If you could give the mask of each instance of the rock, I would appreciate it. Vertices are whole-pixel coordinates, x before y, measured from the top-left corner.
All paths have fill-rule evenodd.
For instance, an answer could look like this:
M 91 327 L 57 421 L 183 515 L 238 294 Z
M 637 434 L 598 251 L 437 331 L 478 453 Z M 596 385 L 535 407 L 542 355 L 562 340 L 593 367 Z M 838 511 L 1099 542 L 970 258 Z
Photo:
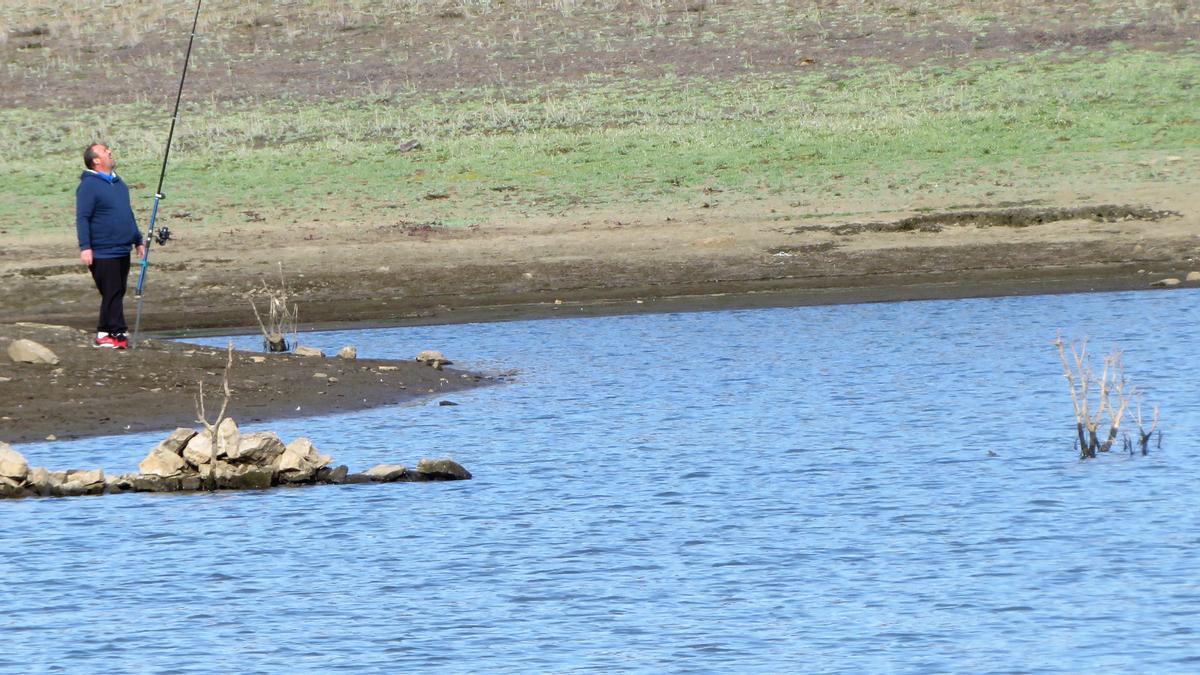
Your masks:
M 122 474 L 117 476 L 106 476 L 106 491 L 110 494 L 119 494 L 133 489 L 133 481 L 137 474 Z
M 7 350 L 8 355 L 14 362 L 51 365 L 57 365 L 60 361 L 53 351 L 37 342 L 27 339 L 17 339 L 10 344 Z
M 453 401 L 447 400 L 439 401 L 438 405 L 442 407 L 456 406 L 460 404 Z
M 420 149 L 421 149 L 422 145 L 417 139 L 411 139 L 395 147 L 395 152 L 401 153 L 405 153 Z
M 279 457 L 277 465 L 280 480 L 287 482 L 305 482 L 313 479 L 317 471 L 323 468 L 332 462 L 332 458 L 326 455 L 320 455 L 309 439 L 302 437 L 294 440 L 286 446 L 285 450 Z
M 217 488 L 234 489 L 266 489 L 271 487 L 273 483 L 273 472 L 268 468 L 251 465 L 232 466 L 232 470 L 227 473 L 217 471 Z
M 53 473 L 44 468 L 37 467 L 30 470 L 26 479 L 26 484 L 34 491 L 41 496 L 51 496 L 62 480 L 54 480 Z M 61 478 L 66 478 L 64 474 Z
M 240 434 L 238 426 L 232 418 L 225 418 L 220 424 L 217 429 L 216 442 L 216 457 L 223 457 L 228 456 L 232 453 L 237 454 L 240 442 Z
M 344 484 L 359 484 L 375 482 L 370 476 L 362 473 L 357 473 L 353 474 L 349 474 L 345 477 Z
M 32 496 L 34 492 L 24 487 L 19 483 L 14 482 L 7 479 L 0 478 L 0 499 L 9 498 L 22 498 L 28 496 Z
M 294 355 L 309 357 L 323 357 L 325 356 L 324 352 L 318 349 L 309 347 L 297 346 L 293 351 Z
M 212 450 L 213 446 L 211 434 L 206 431 L 197 434 L 191 438 L 183 449 L 182 456 L 192 467 L 199 467 L 210 462 L 213 455 Z
M 1190 271 L 1186 276 L 1185 281 L 1190 282 L 1195 282 L 1200 281 L 1200 271 Z
M 338 358 L 346 360 L 356 360 L 357 356 L 357 349 L 353 346 L 347 346 L 338 351 Z
M 67 482 L 78 482 L 90 488 L 94 488 L 98 487 L 101 492 L 106 484 L 104 471 L 101 469 L 94 470 L 71 470 L 67 471 Z
M 272 432 L 256 432 L 242 435 L 235 451 L 228 453 L 228 460 L 236 460 L 242 463 L 250 463 L 262 466 L 274 465 L 285 450 L 285 445 L 279 437 Z
M 315 481 L 319 483 L 340 484 L 346 482 L 348 471 L 347 465 L 340 465 L 334 469 L 327 468 L 323 468 L 317 471 L 315 477 Z
M 180 479 L 175 477 L 169 477 L 147 474 L 140 474 L 132 478 L 131 483 L 131 490 L 138 492 L 172 492 L 179 491 L 180 487 Z
M 4 477 L 12 479 L 18 482 L 24 481 L 28 475 L 29 467 L 25 458 L 19 453 L 12 449 L 10 445 L 0 441 L 0 477 Z
M 0 477 L 0 498 L 22 498 L 26 497 L 39 496 L 40 492 L 27 482 L 4 477 Z
M 1151 287 L 1172 287 L 1180 285 L 1181 281 L 1177 278 L 1170 277 L 1149 283 Z
M 181 491 L 190 491 L 194 492 L 200 490 L 203 484 L 202 479 L 197 475 L 185 475 L 180 480 L 180 487 Z
M 416 471 L 420 476 L 428 480 L 467 480 L 472 478 L 470 472 L 456 462 L 447 458 L 441 459 L 422 459 L 417 463 Z
M 163 450 L 156 446 L 138 466 L 139 473 L 148 476 L 168 477 L 175 476 L 187 470 L 188 466 L 182 457 L 173 453 Z
M 103 470 L 99 469 L 90 471 L 74 470 L 68 471 L 66 476 L 67 480 L 58 487 L 56 491 L 59 496 L 70 496 L 93 495 L 101 494 L 105 491 L 106 483 Z
M 419 353 L 415 358 L 416 361 L 439 369 L 445 365 L 451 365 L 452 361 L 448 360 L 441 352 L 432 350 L 426 350 Z
M 186 428 L 177 428 L 165 439 L 159 443 L 158 448 L 177 455 L 182 455 L 182 451 L 189 442 L 197 433 L 194 429 Z
M 218 460 L 215 464 L 207 465 L 200 468 L 199 477 L 204 484 L 214 484 L 217 489 L 264 489 L 272 486 L 274 473 L 271 467 L 262 467 L 249 464 L 242 464 L 236 465 Z
M 363 474 L 371 480 L 375 482 L 393 482 L 398 481 L 406 477 L 408 473 L 407 468 L 402 465 L 392 465 L 382 464 L 371 468 Z

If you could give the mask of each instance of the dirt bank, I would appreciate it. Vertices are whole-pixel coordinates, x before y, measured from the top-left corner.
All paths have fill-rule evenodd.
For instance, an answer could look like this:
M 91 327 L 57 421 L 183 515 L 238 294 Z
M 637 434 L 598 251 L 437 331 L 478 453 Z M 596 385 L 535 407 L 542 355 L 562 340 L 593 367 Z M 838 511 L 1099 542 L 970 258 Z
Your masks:
M 209 420 L 214 419 L 222 401 L 221 388 L 227 357 L 226 351 L 156 339 L 145 340 L 134 350 L 121 351 L 90 348 L 88 331 L 43 324 L 19 323 L 0 326 L 0 440 L 12 443 L 39 441 L 51 435 L 61 439 L 120 434 L 198 425 L 194 398 L 204 380 Z M 284 355 L 235 354 L 229 378 L 232 396 L 228 414 L 241 423 L 353 410 L 438 396 L 503 380 L 502 376 L 485 376 L 446 368 L 440 371 L 412 361 L 352 360 Z M 6 355 L 10 342 L 22 338 L 32 339 L 50 348 L 61 360 L 56 366 L 15 363 Z
M 1145 288 L 1156 279 L 1200 269 L 1200 199 L 1187 183 L 1119 195 L 1129 200 L 1092 204 L 1068 197 L 1019 207 L 982 204 L 972 208 L 915 213 L 896 205 L 850 205 L 846 215 L 824 219 L 792 219 L 785 208 L 755 202 L 689 211 L 585 214 L 570 218 L 463 229 L 393 224 L 353 228 L 262 225 L 216 232 L 193 232 L 177 227 L 177 240 L 153 250 L 142 325 L 147 330 L 179 335 L 206 329 L 257 326 L 251 304 L 264 280 L 276 286 L 281 265 L 305 324 L 450 322 L 619 311 L 658 311 L 693 308 L 800 304 Z M 64 232 L 0 240 L 0 278 L 9 291 L 0 310 L 0 322 L 30 321 L 92 328 L 97 300 L 91 280 L 74 257 L 73 237 Z

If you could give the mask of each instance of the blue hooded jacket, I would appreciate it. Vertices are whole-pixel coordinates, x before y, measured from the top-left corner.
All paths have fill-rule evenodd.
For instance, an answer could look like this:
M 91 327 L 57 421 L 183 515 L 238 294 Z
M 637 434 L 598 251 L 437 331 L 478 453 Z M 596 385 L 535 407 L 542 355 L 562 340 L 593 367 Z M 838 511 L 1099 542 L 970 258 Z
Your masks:
M 131 207 L 128 187 L 117 174 L 107 175 L 85 170 L 81 175 L 76 194 L 76 227 L 80 250 L 92 249 L 94 259 L 120 258 L 129 255 L 132 246 L 142 244 L 143 239 Z

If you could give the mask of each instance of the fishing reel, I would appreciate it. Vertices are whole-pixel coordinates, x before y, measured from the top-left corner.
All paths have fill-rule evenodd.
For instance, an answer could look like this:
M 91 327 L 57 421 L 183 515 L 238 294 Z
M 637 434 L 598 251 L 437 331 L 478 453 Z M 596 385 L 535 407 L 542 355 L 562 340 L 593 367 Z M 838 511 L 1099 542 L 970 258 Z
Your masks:
M 154 241 L 159 245 L 165 245 L 171 238 L 171 233 L 168 227 L 166 225 L 157 227 L 154 236 Z

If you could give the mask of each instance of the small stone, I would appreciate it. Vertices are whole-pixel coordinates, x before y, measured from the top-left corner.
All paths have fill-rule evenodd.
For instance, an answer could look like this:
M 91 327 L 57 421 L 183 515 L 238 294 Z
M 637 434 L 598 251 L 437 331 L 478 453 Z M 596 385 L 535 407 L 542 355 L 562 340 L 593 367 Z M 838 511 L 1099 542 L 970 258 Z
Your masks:
M 353 346 L 347 346 L 338 351 L 338 357 L 345 360 L 355 360 L 357 357 L 357 349 Z
M 17 339 L 10 344 L 7 350 L 8 355 L 14 362 L 49 365 L 57 365 L 59 360 L 56 354 L 44 345 L 28 339 Z
M 340 465 L 334 469 L 327 468 L 323 468 L 317 471 L 315 478 L 316 482 L 322 483 L 339 484 L 345 482 L 348 474 L 348 468 L 344 465 Z
M 323 357 L 325 356 L 324 352 L 318 349 L 310 347 L 297 346 L 293 351 L 295 355 L 307 357 Z
M 1200 271 L 1190 271 L 1186 276 L 1185 280 L 1188 282 L 1195 282 L 1200 281 Z
M 1180 279 L 1172 277 L 1158 280 L 1150 283 L 1150 286 L 1155 287 L 1172 287 L 1180 285 L 1181 283 Z
M 263 363 L 267 361 L 266 357 L 258 356 L 251 356 L 251 361 L 255 363 Z
M 371 468 L 364 473 L 370 480 L 377 482 L 394 482 L 406 476 L 408 472 L 407 468 L 402 465 L 390 465 L 382 464 Z
M 388 372 L 400 370 L 397 366 L 378 366 L 377 369 L 382 372 Z
M 316 372 L 311 376 L 315 379 L 325 379 L 330 376 L 326 373 L 320 372 Z
M 446 358 L 441 352 L 433 350 L 426 350 L 419 353 L 415 358 L 416 361 L 436 368 L 445 365 L 451 365 L 453 362 Z
M 473 478 L 470 472 L 453 460 L 446 458 L 440 459 L 421 459 L 418 463 L 416 469 L 417 473 L 429 480 L 465 480 Z
M 53 434 L 50 434 L 44 439 L 48 441 L 53 441 L 57 440 L 57 436 Z

